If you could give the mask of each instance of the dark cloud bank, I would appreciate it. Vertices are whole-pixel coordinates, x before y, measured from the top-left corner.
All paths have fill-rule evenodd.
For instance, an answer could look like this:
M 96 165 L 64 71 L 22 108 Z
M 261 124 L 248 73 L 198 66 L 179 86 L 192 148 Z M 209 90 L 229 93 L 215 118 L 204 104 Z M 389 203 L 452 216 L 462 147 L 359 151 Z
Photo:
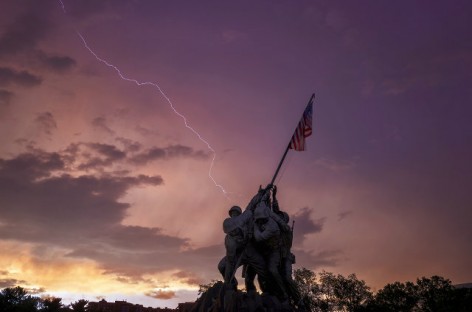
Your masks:
M 165 234 L 160 228 L 152 228 L 137 226 L 126 226 L 121 224 L 131 204 L 120 201 L 127 191 L 135 187 L 159 187 L 163 182 L 162 176 L 134 175 L 118 175 L 105 169 L 116 161 L 130 161 L 133 157 L 111 145 L 95 143 L 78 143 L 61 152 L 48 152 L 38 149 L 31 148 L 26 152 L 9 159 L 0 159 L 0 237 L 5 240 L 14 240 L 35 243 L 44 247 L 59 247 L 68 250 L 67 256 L 94 259 L 109 273 L 114 273 L 136 279 L 143 274 L 172 269 L 186 269 L 189 273 L 180 273 L 180 278 L 194 283 L 197 278 L 193 273 L 206 268 L 217 257 L 223 254 L 222 246 L 212 246 L 200 249 L 190 249 L 188 239 Z M 170 146 L 162 149 L 165 157 L 187 156 L 192 158 L 191 148 Z M 71 169 L 73 162 L 85 168 L 95 165 L 93 174 L 78 174 Z M 86 158 L 81 154 L 81 148 L 86 150 Z M 97 161 L 96 157 L 102 157 L 102 161 Z M 13 282 L 5 278 L 4 283 Z
M 12 84 L 16 84 L 25 87 L 31 87 L 36 86 L 40 84 L 42 80 L 41 78 L 24 70 L 22 71 L 18 71 L 14 69 L 7 67 L 0 67 L 0 86 L 6 86 Z
M 127 191 L 135 187 L 159 187 L 163 182 L 162 176 L 134 175 L 118 175 L 102 170 L 93 174 L 76 174 L 71 168 L 72 163 L 82 163 L 83 168 L 92 167 L 105 169 L 116 161 L 128 161 L 142 163 L 156 158 L 175 157 L 200 157 L 200 153 L 183 146 L 171 146 L 158 153 L 152 153 L 153 149 L 144 152 L 137 162 L 135 156 L 128 155 L 126 151 L 112 145 L 97 143 L 77 143 L 60 152 L 48 152 L 33 148 L 10 159 L 0 159 L 0 237 L 5 240 L 13 240 L 34 243 L 42 248 L 59 247 L 68 250 L 66 257 L 84 258 L 96 260 L 106 272 L 121 276 L 122 281 L 132 282 L 142 280 L 143 274 L 175 269 L 179 270 L 174 277 L 191 284 L 197 284 L 203 281 L 202 276 L 206 272 L 216 272 L 216 263 L 224 254 L 223 243 L 196 249 L 191 248 L 189 239 L 165 234 L 160 228 L 121 225 L 131 204 L 120 201 Z M 307 235 L 320 232 L 325 219 L 310 220 L 311 209 L 304 208 L 295 215 L 297 222 L 297 237 L 294 246 L 299 246 Z M 299 247 L 295 249 L 300 264 L 310 265 L 335 264 L 336 252 L 315 254 L 303 251 Z M 170 292 L 148 293 L 157 299 L 172 296 Z M 3 278 L 2 282 L 9 285 L 15 281 Z M 86 150 L 87 157 L 83 157 L 82 149 Z M 97 161 L 95 157 L 103 157 L 102 161 Z M 36 257 L 42 257 L 41 253 L 37 253 Z
M 13 6 L 18 6 L 16 16 L 10 18 L 10 22 L 6 21 L 0 24 L 0 61 L 2 65 L 0 68 L 0 87 L 6 87 L 10 88 L 16 86 L 27 88 L 36 87 L 42 84 L 45 75 L 49 73 L 64 74 L 72 70 L 77 64 L 76 60 L 68 56 L 55 53 L 47 52 L 39 48 L 40 44 L 50 33 L 55 26 L 55 22 L 50 17 L 53 8 L 57 5 L 52 1 L 29 1 L 18 4 L 9 3 Z M 0 108 L 9 104 L 15 92 L 11 90 L 0 89 Z M 41 75 L 37 73 L 37 71 L 41 71 Z

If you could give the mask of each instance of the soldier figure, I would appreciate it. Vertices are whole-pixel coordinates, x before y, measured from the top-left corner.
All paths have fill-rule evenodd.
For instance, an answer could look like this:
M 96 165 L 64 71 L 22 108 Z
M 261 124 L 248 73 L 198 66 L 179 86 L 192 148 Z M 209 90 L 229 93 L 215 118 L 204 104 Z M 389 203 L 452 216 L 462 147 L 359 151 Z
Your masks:
M 292 244 L 293 240 L 293 229 L 288 225 L 290 220 L 289 215 L 285 212 L 280 210 L 276 197 L 277 189 L 274 185 L 273 194 L 273 205 L 272 205 L 274 213 L 282 217 L 286 227 L 281 227 L 281 274 L 287 290 L 289 296 L 293 301 L 296 305 L 302 305 L 301 296 L 292 277 L 292 265 L 295 264 L 295 255 L 291 251 Z
M 270 275 L 270 280 L 274 282 L 278 293 L 278 297 L 283 301 L 287 301 L 287 292 L 281 275 L 280 274 L 279 269 L 281 262 L 280 243 L 281 233 L 279 225 L 276 219 L 280 219 L 273 213 L 271 211 L 269 207 L 269 199 L 270 193 L 266 193 L 266 195 L 256 208 L 254 215 L 255 222 L 254 227 L 254 238 L 258 248 L 262 254 L 266 262 L 266 265 Z
M 234 276 L 237 267 L 240 260 L 248 239 L 249 223 L 252 219 L 252 209 L 246 209 L 243 214 L 240 206 L 232 206 L 229 211 L 229 218 L 225 219 L 223 223 L 223 229 L 226 234 L 225 239 L 226 256 L 222 259 L 218 265 L 218 269 L 223 276 L 225 285 L 229 288 L 236 290 L 237 285 L 237 281 Z
M 251 199 L 243 214 L 240 206 L 232 206 L 229 211 L 230 218 L 225 219 L 223 223 L 223 229 L 226 234 L 225 239 L 226 256 L 218 263 L 218 268 L 223 277 L 227 289 L 236 289 L 237 285 L 237 281 L 234 276 L 238 267 L 244 263 L 250 263 L 260 275 L 266 275 L 264 272 L 265 267 L 261 256 L 250 242 L 253 234 L 253 212 L 257 204 L 266 190 L 259 188 L 258 193 Z M 254 286 L 246 283 L 246 287 L 255 288 Z

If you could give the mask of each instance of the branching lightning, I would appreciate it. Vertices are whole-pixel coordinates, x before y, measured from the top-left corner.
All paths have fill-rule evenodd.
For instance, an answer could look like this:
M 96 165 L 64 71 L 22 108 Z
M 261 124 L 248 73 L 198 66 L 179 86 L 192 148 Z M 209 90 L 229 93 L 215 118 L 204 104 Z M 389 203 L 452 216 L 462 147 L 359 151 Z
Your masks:
M 216 158 L 216 151 L 212 147 L 207 140 L 202 137 L 194 128 L 189 125 L 186 117 L 178 111 L 177 111 L 169 97 L 165 94 L 158 84 L 151 82 L 141 82 L 135 79 L 126 77 L 119 68 L 105 60 L 99 57 L 90 47 L 81 33 L 77 31 L 77 35 L 79 36 L 83 43 L 86 49 L 99 61 L 116 71 L 120 78 L 126 81 L 132 82 L 139 86 L 144 86 L 148 85 L 156 88 L 168 103 L 175 114 L 179 116 L 184 121 L 185 127 L 195 134 L 201 142 L 203 142 L 211 152 L 213 155 L 208 174 L 209 178 L 212 180 L 216 187 L 220 188 L 223 193 L 224 193 L 227 197 L 228 193 L 221 184 L 218 184 L 212 175 L 212 171 Z
M 84 37 L 80 32 L 76 30 L 77 34 L 81 40 L 85 48 L 100 62 L 113 69 L 118 75 L 121 79 L 130 82 L 134 83 L 138 86 L 150 86 L 156 88 L 158 91 L 168 103 L 175 114 L 183 120 L 185 127 L 195 134 L 201 142 L 202 142 L 206 145 L 208 149 L 213 155 L 208 173 L 209 178 L 210 178 L 217 188 L 219 188 L 228 199 L 228 193 L 222 185 L 217 182 L 212 175 L 212 171 L 216 160 L 216 152 L 205 138 L 192 127 L 190 126 L 186 117 L 175 108 L 172 102 L 169 97 L 165 94 L 158 84 L 151 82 L 141 82 L 133 78 L 129 78 L 124 75 L 118 67 L 110 63 L 104 59 L 98 56 L 91 48 L 88 44 Z M 64 13 L 66 13 L 66 9 L 62 0 L 58 0 L 61 6 Z

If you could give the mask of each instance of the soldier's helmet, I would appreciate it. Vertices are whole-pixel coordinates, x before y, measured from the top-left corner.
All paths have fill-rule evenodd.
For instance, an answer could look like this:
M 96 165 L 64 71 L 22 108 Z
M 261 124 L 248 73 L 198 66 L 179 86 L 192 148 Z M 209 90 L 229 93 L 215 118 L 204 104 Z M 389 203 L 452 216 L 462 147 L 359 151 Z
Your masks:
M 239 215 L 242 214 L 242 211 L 240 207 L 238 206 L 232 206 L 229 210 L 229 214 L 231 217 L 231 213 L 234 211 L 238 212 Z

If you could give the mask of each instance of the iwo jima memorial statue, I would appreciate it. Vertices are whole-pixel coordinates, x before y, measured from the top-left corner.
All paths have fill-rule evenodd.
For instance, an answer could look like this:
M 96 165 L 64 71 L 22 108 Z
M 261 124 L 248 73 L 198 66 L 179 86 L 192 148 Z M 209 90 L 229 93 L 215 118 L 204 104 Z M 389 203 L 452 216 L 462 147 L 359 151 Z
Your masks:
M 218 268 L 225 282 L 218 282 L 203 293 L 193 306 L 191 311 L 306 311 L 300 294 L 292 277 L 292 266 L 295 262 L 295 256 L 291 251 L 294 223 L 290 226 L 289 215 L 280 209 L 276 196 L 278 188 L 273 184 L 289 149 L 301 151 L 305 150 L 305 140 L 312 132 L 312 121 L 314 94 L 313 94 L 293 135 L 285 151 L 272 180 L 265 188 L 259 187 L 259 190 L 243 211 L 239 206 L 232 206 L 229 210 L 229 217 L 223 221 L 223 230 L 226 235 L 225 242 L 226 254 L 218 264 Z M 246 292 L 242 292 L 237 289 L 236 271 L 241 266 Z M 261 294 L 257 292 L 255 284 L 256 276 Z

